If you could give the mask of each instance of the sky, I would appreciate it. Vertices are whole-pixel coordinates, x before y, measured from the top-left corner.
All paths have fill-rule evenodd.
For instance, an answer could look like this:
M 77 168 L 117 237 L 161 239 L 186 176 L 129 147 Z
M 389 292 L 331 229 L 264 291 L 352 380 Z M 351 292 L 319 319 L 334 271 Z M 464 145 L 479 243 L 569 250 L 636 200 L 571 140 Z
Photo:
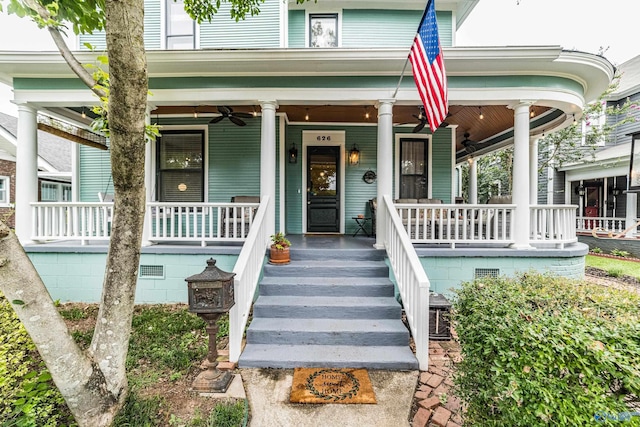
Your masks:
M 604 52 L 604 56 L 616 66 L 640 54 L 640 42 L 632 30 L 640 10 L 640 0 L 480 0 L 456 34 L 456 46 L 490 46 L 559 45 L 566 49 L 595 53 Z M 39 30 L 31 21 L 0 13 L 0 51 L 14 50 L 56 50 L 47 31 Z M 0 111 L 17 116 L 16 107 L 8 101 L 13 97 L 9 88 L 0 84 Z

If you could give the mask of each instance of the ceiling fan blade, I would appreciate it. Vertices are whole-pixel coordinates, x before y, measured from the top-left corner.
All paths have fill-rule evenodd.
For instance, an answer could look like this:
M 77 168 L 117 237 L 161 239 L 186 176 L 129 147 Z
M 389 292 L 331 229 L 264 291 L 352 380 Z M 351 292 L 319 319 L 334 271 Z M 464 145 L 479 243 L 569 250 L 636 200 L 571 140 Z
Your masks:
M 211 120 L 209 122 L 210 124 L 214 124 L 219 122 L 225 118 L 225 116 L 224 115 L 220 115 L 222 116 L 215 117 Z
M 232 109 L 230 107 L 224 106 L 218 106 L 217 108 L 220 113 L 224 115 L 228 115 L 232 113 Z
M 443 121 L 439 126 L 439 128 L 445 128 L 449 126 L 450 124 L 449 122 Z
M 255 117 L 252 115 L 254 114 L 243 112 L 233 112 L 232 115 L 239 118 L 243 118 L 247 119 Z
M 421 121 L 420 123 L 415 126 L 412 132 L 415 133 L 419 132 L 425 127 L 426 121 Z
M 231 121 L 232 122 L 238 126 L 245 126 L 246 124 L 244 121 L 238 118 L 233 115 L 229 115 L 231 116 L 228 116 Z

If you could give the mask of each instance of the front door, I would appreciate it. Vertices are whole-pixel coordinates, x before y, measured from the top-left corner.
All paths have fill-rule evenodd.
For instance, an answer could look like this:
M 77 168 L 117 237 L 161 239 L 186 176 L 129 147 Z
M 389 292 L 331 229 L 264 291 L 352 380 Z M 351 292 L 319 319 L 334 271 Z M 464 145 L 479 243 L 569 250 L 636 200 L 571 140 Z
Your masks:
M 340 146 L 307 146 L 307 232 L 319 232 L 336 233 L 340 231 L 340 179 L 339 172 Z

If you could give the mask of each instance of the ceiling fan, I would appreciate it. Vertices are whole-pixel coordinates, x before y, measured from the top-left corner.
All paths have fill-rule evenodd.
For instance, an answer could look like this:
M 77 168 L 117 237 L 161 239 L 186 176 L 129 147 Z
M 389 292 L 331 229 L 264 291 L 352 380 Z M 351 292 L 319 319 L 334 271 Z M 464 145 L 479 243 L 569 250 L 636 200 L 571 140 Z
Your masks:
M 418 115 L 413 114 L 412 116 L 418 120 L 417 125 L 413 128 L 412 132 L 417 133 L 421 131 L 429 122 L 427 117 L 424 111 L 424 107 L 420 105 Z M 439 128 L 445 128 L 449 126 L 449 124 L 447 121 L 443 121 L 439 126 Z M 447 118 L 451 116 L 451 113 L 447 113 Z
M 467 131 L 463 134 L 465 139 L 461 142 L 461 144 L 464 148 L 468 154 L 470 154 L 474 153 L 477 149 L 476 145 L 477 143 L 476 142 L 469 139 L 470 135 Z
M 227 106 L 217 106 L 217 110 L 221 115 L 212 119 L 209 123 L 214 124 L 219 122 L 226 118 L 227 118 L 233 123 L 238 126 L 245 126 L 246 122 L 242 120 L 242 118 L 246 119 L 254 117 L 251 113 L 239 112 L 234 112 L 232 108 Z

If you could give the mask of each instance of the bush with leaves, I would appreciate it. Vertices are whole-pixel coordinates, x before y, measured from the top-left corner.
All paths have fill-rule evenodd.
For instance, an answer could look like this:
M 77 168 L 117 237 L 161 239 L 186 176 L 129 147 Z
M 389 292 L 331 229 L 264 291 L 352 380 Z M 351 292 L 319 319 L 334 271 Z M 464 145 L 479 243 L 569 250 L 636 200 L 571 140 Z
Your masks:
M 455 380 L 457 392 L 466 405 L 465 424 L 476 426 L 534 426 L 547 425 L 568 426 L 591 425 L 597 422 L 613 426 L 611 419 L 597 419 L 600 414 L 618 415 L 632 412 L 640 394 L 640 295 L 589 284 L 568 282 L 564 279 L 534 274 L 524 274 L 517 278 L 480 279 L 462 285 L 454 303 L 454 322 L 462 349 L 463 360 L 457 365 Z M 632 417 L 627 425 L 640 425 L 640 417 Z
M 32 427 L 67 425 L 74 424 L 73 419 L 60 393 L 51 380 L 51 376 L 41 361 L 29 336 L 5 297 L 0 292 L 0 426 L 7 426 Z

